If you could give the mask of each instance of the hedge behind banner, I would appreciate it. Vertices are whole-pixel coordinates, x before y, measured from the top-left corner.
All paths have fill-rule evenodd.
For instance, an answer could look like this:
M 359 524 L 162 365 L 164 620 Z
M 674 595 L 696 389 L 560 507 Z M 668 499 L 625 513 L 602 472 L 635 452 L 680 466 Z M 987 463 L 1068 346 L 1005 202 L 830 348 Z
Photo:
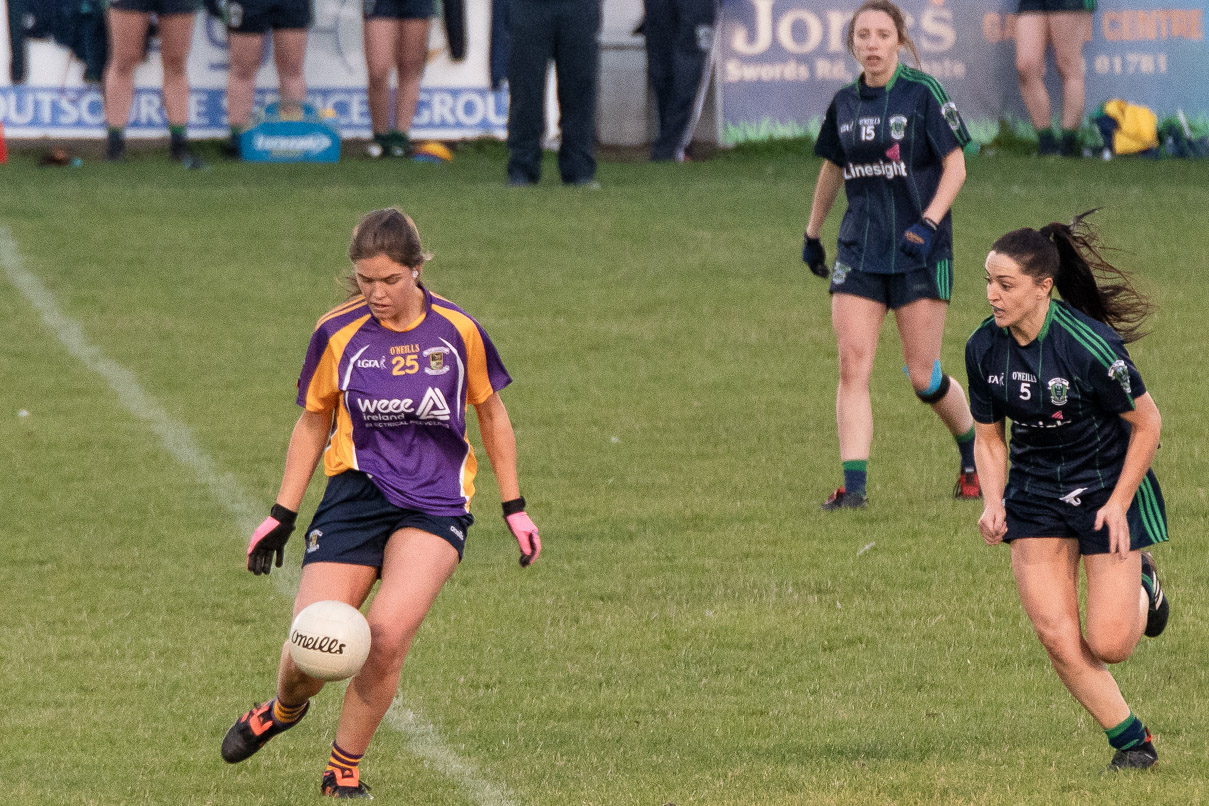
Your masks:
M 834 92 L 857 77 L 860 65 L 845 50 L 847 26 L 860 0 L 723 0 L 717 73 L 724 143 L 815 134 Z M 1084 48 L 1087 112 L 1113 97 L 1150 107 L 1162 117 L 1183 110 L 1190 119 L 1202 119 L 1209 110 L 1209 61 L 1205 45 L 1204 7 L 1196 0 L 1101 0 L 1093 18 L 1093 38 Z M 924 70 L 939 80 L 953 98 L 976 139 L 988 141 L 998 129 L 1000 120 L 1027 120 L 1019 92 L 1014 62 L 1015 0 L 900 0 Z M 1060 110 L 1060 85 L 1051 53 L 1047 74 L 1055 111 Z

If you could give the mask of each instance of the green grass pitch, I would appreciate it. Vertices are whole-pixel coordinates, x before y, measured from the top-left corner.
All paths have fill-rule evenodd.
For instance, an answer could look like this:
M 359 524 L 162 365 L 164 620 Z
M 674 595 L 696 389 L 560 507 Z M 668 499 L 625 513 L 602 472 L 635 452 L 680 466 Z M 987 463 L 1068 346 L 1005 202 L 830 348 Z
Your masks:
M 358 213 L 395 203 L 413 215 L 435 260 L 426 269 L 431 288 L 463 305 L 488 328 L 516 382 L 503 394 L 518 431 L 523 488 L 545 543 L 540 563 L 522 572 L 484 459 L 467 557 L 431 613 L 404 668 L 397 716 L 380 730 L 362 767 L 380 802 L 447 806 L 733 804 L 1195 804 L 1209 801 L 1209 540 L 1209 416 L 1205 408 L 1209 163 L 973 158 L 956 209 L 956 288 L 944 342 L 943 364 L 961 378 L 964 339 L 987 314 L 981 263 L 998 234 L 1103 206 L 1095 221 L 1160 305 L 1152 334 L 1131 350 L 1165 419 L 1156 468 L 1167 496 L 1172 542 L 1155 552 L 1173 605 L 1170 628 L 1115 671 L 1129 703 L 1155 733 L 1162 764 L 1154 774 L 1101 777 L 1110 754 L 1102 733 L 1059 685 L 1017 602 L 1005 550 L 985 548 L 975 531 L 979 505 L 950 500 L 957 452 L 941 426 L 910 394 L 893 325 L 884 328 L 873 384 L 876 423 L 867 512 L 824 515 L 817 507 L 839 480 L 833 409 L 836 361 L 825 286 L 800 264 L 800 239 L 819 162 L 794 148 L 751 149 L 690 165 L 601 164 L 599 192 L 560 188 L 552 161 L 539 189 L 506 189 L 500 148 L 469 147 L 448 167 L 348 159 L 334 167 L 219 164 L 191 173 L 149 156 L 123 164 L 41 169 L 21 154 L 0 168 L 0 262 L 0 460 L 2 673 L 0 745 L 8 762 L 0 802 L 18 804 L 292 804 L 318 802 L 318 781 L 334 730 L 342 684 L 321 693 L 305 722 L 242 765 L 224 765 L 217 748 L 233 717 L 269 694 L 291 604 L 278 585 L 242 570 L 247 534 L 217 490 L 174 456 L 106 380 L 68 350 L 10 278 L 14 261 L 43 284 L 85 343 L 133 377 L 167 419 L 187 429 L 214 471 L 266 512 L 279 484 L 299 368 L 315 318 L 338 301 L 349 233 Z M 314 483 L 301 519 L 305 525 L 323 485 Z M 302 557 L 297 534 L 286 552 L 291 567 Z M 842 199 L 824 233 L 834 245 Z

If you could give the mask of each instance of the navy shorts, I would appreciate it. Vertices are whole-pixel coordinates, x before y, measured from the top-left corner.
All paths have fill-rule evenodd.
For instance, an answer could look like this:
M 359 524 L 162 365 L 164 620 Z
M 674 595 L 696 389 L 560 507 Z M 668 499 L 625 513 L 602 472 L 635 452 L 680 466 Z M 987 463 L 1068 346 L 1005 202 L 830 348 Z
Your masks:
M 241 34 L 265 34 L 272 30 L 308 29 L 312 21 L 312 11 L 311 0 L 230 0 L 226 4 L 226 21 L 229 32 Z
M 889 274 L 867 272 L 853 269 L 837 260 L 832 271 L 829 289 L 831 294 L 840 293 L 850 294 L 882 303 L 893 310 L 920 299 L 950 300 L 953 287 L 952 267 L 951 260 L 944 259 L 932 267 L 905 273 Z
M 473 515 L 441 516 L 398 507 L 389 502 L 367 475 L 358 471 L 348 471 L 329 478 L 324 494 L 306 534 L 303 565 L 313 562 L 335 562 L 381 568 L 388 538 L 401 528 L 415 528 L 442 538 L 456 549 L 460 560 L 463 555 L 467 531 L 474 521 Z
M 1077 538 L 1081 555 L 1104 554 L 1110 551 L 1108 529 L 1094 530 L 1096 513 L 1108 500 L 1112 492 L 1109 488 L 1086 494 L 1077 489 L 1060 498 L 1014 493 L 1010 485 L 1005 495 L 1006 525 L 1005 543 L 1017 538 L 1040 537 Z M 1131 551 L 1168 541 L 1164 500 L 1156 478 L 1151 470 L 1140 486 L 1127 513 Z
M 1096 8 L 1096 0 L 1019 0 L 1017 13 L 1056 12 L 1079 11 L 1094 12 Z
M 428 19 L 434 15 L 434 0 L 363 0 L 363 19 L 377 18 L 398 19 Z
M 154 13 L 160 16 L 167 16 L 177 14 L 191 14 L 201 9 L 203 4 L 201 0 L 109 0 L 108 7 L 115 10 L 143 13 Z

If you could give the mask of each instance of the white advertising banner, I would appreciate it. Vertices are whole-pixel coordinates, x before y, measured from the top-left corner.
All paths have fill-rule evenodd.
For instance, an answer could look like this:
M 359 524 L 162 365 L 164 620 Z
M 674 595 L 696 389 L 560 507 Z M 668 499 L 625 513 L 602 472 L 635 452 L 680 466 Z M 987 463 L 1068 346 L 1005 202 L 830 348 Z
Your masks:
M 488 64 L 491 5 L 487 0 L 470 0 L 466 3 L 467 55 L 461 62 L 451 61 L 440 20 L 434 20 L 419 105 L 411 131 L 413 139 L 463 139 L 481 136 L 504 137 L 507 121 L 507 90 L 491 90 Z M 8 138 L 101 138 L 106 130 L 100 88 L 84 82 L 84 65 L 65 48 L 42 39 L 28 42 L 28 76 L 24 82 L 13 85 L 7 68 L 0 75 L 0 121 Z M 309 102 L 318 108 L 334 110 L 342 137 L 369 137 L 370 121 L 366 94 L 366 68 L 362 48 L 362 0 L 314 0 L 314 22 L 310 32 L 305 66 Z M 225 26 L 210 15 L 198 12 L 188 70 L 191 87 L 189 130 L 192 137 L 217 137 L 227 134 L 226 110 L 227 55 Z M 131 137 L 165 137 L 166 121 L 159 89 L 161 76 L 158 42 L 153 39 L 148 58 L 135 73 L 136 94 L 127 133 Z M 276 98 L 276 75 L 268 48 L 257 79 L 259 107 Z M 10 64 L 7 15 L 0 17 L 0 66 Z

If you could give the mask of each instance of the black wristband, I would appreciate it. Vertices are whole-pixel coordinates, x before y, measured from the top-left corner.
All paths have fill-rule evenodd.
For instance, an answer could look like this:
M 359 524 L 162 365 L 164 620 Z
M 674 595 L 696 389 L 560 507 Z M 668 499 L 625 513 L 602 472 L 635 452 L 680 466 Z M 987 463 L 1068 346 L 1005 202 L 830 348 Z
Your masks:
M 526 507 L 526 503 L 523 495 L 509 501 L 502 502 L 501 507 L 505 518 L 525 511 Z
M 297 513 L 276 503 L 271 507 L 270 516 L 286 526 L 293 527 L 297 517 Z

